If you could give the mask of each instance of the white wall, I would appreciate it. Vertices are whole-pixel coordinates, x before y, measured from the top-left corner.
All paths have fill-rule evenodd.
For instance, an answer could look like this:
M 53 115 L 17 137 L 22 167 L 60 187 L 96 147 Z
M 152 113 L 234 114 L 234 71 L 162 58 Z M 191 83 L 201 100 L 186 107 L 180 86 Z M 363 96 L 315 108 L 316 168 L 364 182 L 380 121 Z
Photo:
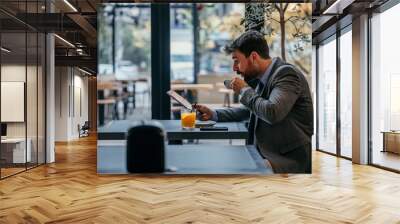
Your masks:
M 2 65 L 1 70 L 1 81 L 11 81 L 26 82 L 25 78 L 26 74 L 26 69 L 25 65 L 19 65 L 15 64 L 13 65 L 9 64 L 11 65 Z M 7 122 L 7 136 L 10 137 L 25 137 L 25 126 L 26 126 L 25 122 Z M 1 110 L 7 110 L 7 108 L 1 108 Z M 28 97 L 29 95 L 33 96 L 33 93 L 29 94 L 28 92 Z
M 27 100 L 21 103 L 24 105 L 20 108 L 5 107 L 4 104 L 1 109 L 3 113 L 17 113 L 12 110 L 21 110 L 22 116 L 26 113 L 26 121 L 24 117 L 23 122 L 6 122 L 7 126 L 7 138 L 25 138 L 27 135 L 29 147 L 31 150 L 32 162 L 36 162 L 37 158 L 39 163 L 44 163 L 45 156 L 44 155 L 45 146 L 44 137 L 45 132 L 44 129 L 45 124 L 44 115 L 44 95 L 45 91 L 43 88 L 44 84 L 43 79 L 44 75 L 42 72 L 42 67 L 39 65 L 38 67 L 29 65 L 27 66 L 19 64 L 3 64 L 1 68 L 1 82 L 24 82 L 26 87 L 26 98 L 24 94 L 24 89 L 18 91 Z M 2 95 L 2 98 L 10 97 L 6 95 Z M 3 94 L 7 94 L 2 91 L 5 89 L 1 89 Z
M 70 77 L 68 75 L 68 67 L 56 67 L 55 70 L 55 141 L 68 141 L 68 129 L 69 107 L 68 103 L 69 99 L 68 93 L 69 93 L 69 82 Z
M 55 141 L 67 141 L 79 138 L 78 137 L 78 124 L 83 125 L 88 119 L 88 78 L 82 75 L 85 75 L 75 68 L 69 67 L 56 67 L 56 76 L 55 107 L 55 124 L 56 126 Z

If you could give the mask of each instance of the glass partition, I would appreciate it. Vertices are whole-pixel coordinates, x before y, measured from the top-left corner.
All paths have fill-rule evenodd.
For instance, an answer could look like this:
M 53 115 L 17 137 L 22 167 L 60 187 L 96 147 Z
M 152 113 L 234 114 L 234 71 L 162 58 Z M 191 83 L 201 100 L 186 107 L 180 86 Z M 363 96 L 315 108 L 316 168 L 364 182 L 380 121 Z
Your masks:
M 238 98 L 232 91 L 226 89 L 223 83 L 224 80 L 231 79 L 237 74 L 232 71 L 233 63 L 230 55 L 225 54 L 223 47 L 232 41 L 245 31 L 245 27 L 240 23 L 245 16 L 245 3 L 211 3 L 209 4 L 197 4 L 197 8 L 199 19 L 199 41 L 198 45 L 199 69 L 197 76 L 198 83 L 211 85 L 209 91 L 199 91 L 197 101 L 210 105 L 210 107 L 230 107 L 237 106 Z
M 317 93 L 317 82 L 316 84 L 317 76 L 317 70 L 316 72 L 317 64 L 317 49 L 315 45 L 313 45 L 312 48 L 312 67 L 311 71 L 312 71 L 311 91 L 313 102 L 313 114 L 314 122 L 313 126 L 314 130 L 314 134 L 312 137 L 312 148 L 314 151 L 317 147 L 316 146 L 316 137 L 317 127 L 316 129 L 317 121 L 317 103 L 316 99 Z
M 233 106 L 234 100 L 234 96 L 233 91 L 226 89 L 222 82 L 225 80 L 230 79 L 235 75 L 232 70 L 232 59 L 222 50 L 225 45 L 231 42 L 244 31 L 244 26 L 241 25 L 241 21 L 244 17 L 245 11 L 245 3 L 199 3 L 193 4 L 187 3 L 179 4 L 171 4 L 171 21 L 170 26 L 171 32 L 171 88 L 180 94 L 185 98 L 192 103 L 199 102 L 213 108 L 220 107 L 228 107 Z M 172 101 L 172 118 L 177 119 L 179 115 L 180 106 Z
M 374 15 L 371 19 L 372 41 L 371 68 L 372 66 L 371 81 L 371 119 L 372 154 L 371 156 L 373 164 L 400 171 L 400 101 L 398 97 L 400 94 L 400 69 L 398 65 L 398 53 L 400 50 L 400 46 L 398 43 L 398 31 L 393 27 L 397 27 L 400 20 L 400 5 L 397 5 L 382 13 Z
M 170 6 L 170 37 L 171 41 L 170 50 L 171 72 L 171 83 L 192 83 L 195 81 L 194 74 L 194 42 L 192 6 L 192 3 L 171 3 Z
M 0 178 L 6 177 L 36 166 L 45 162 L 45 70 L 44 66 L 46 57 L 45 46 L 46 42 L 44 34 L 29 25 L 11 16 L 2 12 L 0 15 L 0 43 L 1 51 L 0 64 L 1 70 L 0 77 L 1 85 L 0 89 L 1 133 L 0 156 Z M 25 13 L 43 13 L 45 9 L 44 6 L 45 1 L 1 1 L 0 7 L 7 7 L 15 12 L 19 16 L 28 15 Z
M 1 35 L 1 95 L 1 104 L 0 108 L 1 112 L 2 137 L 1 142 L 1 175 L 4 177 L 26 170 L 26 162 L 31 162 L 31 151 L 29 147 L 30 141 L 27 142 L 26 107 L 25 102 L 27 89 L 26 84 L 27 67 L 26 63 L 27 57 L 26 46 L 27 36 L 24 30 L 21 32 L 13 32 L 7 33 L 3 32 Z
M 101 5 L 98 9 L 98 16 L 99 36 L 98 40 L 99 52 L 99 59 L 98 68 L 99 72 L 98 81 L 98 118 L 99 126 L 103 126 L 108 122 L 112 120 L 127 119 L 151 119 L 151 25 L 151 18 L 150 4 L 110 4 Z
M 328 42 L 320 45 L 318 49 L 318 102 L 318 120 L 319 118 L 318 127 L 318 149 L 328 152 L 336 154 L 336 98 L 337 94 L 336 87 L 336 40 L 334 36 Z
M 340 123 L 341 130 L 340 132 L 341 136 L 340 140 L 341 144 L 340 150 L 341 156 L 352 158 L 352 34 L 351 29 L 349 31 L 341 35 L 340 40 Z
M 38 131 L 37 136 L 37 161 L 39 165 L 45 163 L 46 153 L 45 133 L 46 115 L 45 101 L 46 97 L 46 78 L 45 74 L 46 56 L 46 49 L 45 47 L 46 43 L 45 34 L 39 32 L 38 37 L 38 62 L 37 69 L 38 73 L 37 80 L 37 113 L 38 117 L 37 118 L 37 127 Z
M 38 74 L 38 65 L 37 67 L 38 59 L 38 47 L 37 49 L 38 36 L 36 32 L 27 32 L 27 50 L 28 54 L 27 69 L 27 75 L 26 102 L 27 124 L 27 150 L 31 152 L 31 153 L 27 155 L 31 157 L 28 161 L 27 166 L 29 168 L 37 165 L 37 149 L 38 143 L 37 138 L 38 126 L 37 122 L 38 110 L 37 104 L 38 92 L 37 84 Z

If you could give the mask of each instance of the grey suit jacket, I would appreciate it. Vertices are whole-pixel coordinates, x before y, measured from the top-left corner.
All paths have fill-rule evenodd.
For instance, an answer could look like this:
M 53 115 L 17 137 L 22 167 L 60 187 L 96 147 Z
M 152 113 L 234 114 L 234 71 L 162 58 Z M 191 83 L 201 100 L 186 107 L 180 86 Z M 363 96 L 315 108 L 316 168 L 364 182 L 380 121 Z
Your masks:
M 255 142 L 261 153 L 265 157 L 270 152 L 283 154 L 304 145 L 311 143 L 311 137 L 313 133 L 313 108 L 310 90 L 307 82 L 303 74 L 293 66 L 277 58 L 275 63 L 271 64 L 272 67 L 265 85 L 260 95 L 255 90 L 250 88 L 244 92 L 240 100 L 242 106 L 238 108 L 221 109 L 217 110 L 218 121 L 242 121 L 250 118 L 249 128 L 250 136 L 255 135 Z

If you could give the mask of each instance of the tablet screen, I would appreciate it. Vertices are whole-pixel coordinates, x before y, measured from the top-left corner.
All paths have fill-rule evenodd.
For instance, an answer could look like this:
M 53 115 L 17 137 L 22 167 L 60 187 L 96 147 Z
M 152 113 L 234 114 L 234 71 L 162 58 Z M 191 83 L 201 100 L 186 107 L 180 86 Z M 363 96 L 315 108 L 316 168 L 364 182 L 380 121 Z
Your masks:
M 172 98 L 182 105 L 188 109 L 192 109 L 192 107 L 191 103 L 190 103 L 184 98 L 174 91 L 173 90 L 169 90 L 168 92 L 167 90 L 167 94 Z

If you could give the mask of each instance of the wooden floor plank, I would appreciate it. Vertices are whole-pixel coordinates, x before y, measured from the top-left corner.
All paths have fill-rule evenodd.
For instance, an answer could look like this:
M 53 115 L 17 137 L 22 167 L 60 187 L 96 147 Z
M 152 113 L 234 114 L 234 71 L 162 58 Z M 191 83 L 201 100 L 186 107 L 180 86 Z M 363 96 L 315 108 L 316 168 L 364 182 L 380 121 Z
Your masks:
M 0 223 L 400 223 L 400 175 L 369 166 L 356 165 L 348 161 L 318 152 L 313 153 L 313 175 L 231 176 L 158 176 L 96 175 L 96 138 L 90 137 L 76 141 L 56 145 L 56 163 L 42 166 L 0 181 Z

